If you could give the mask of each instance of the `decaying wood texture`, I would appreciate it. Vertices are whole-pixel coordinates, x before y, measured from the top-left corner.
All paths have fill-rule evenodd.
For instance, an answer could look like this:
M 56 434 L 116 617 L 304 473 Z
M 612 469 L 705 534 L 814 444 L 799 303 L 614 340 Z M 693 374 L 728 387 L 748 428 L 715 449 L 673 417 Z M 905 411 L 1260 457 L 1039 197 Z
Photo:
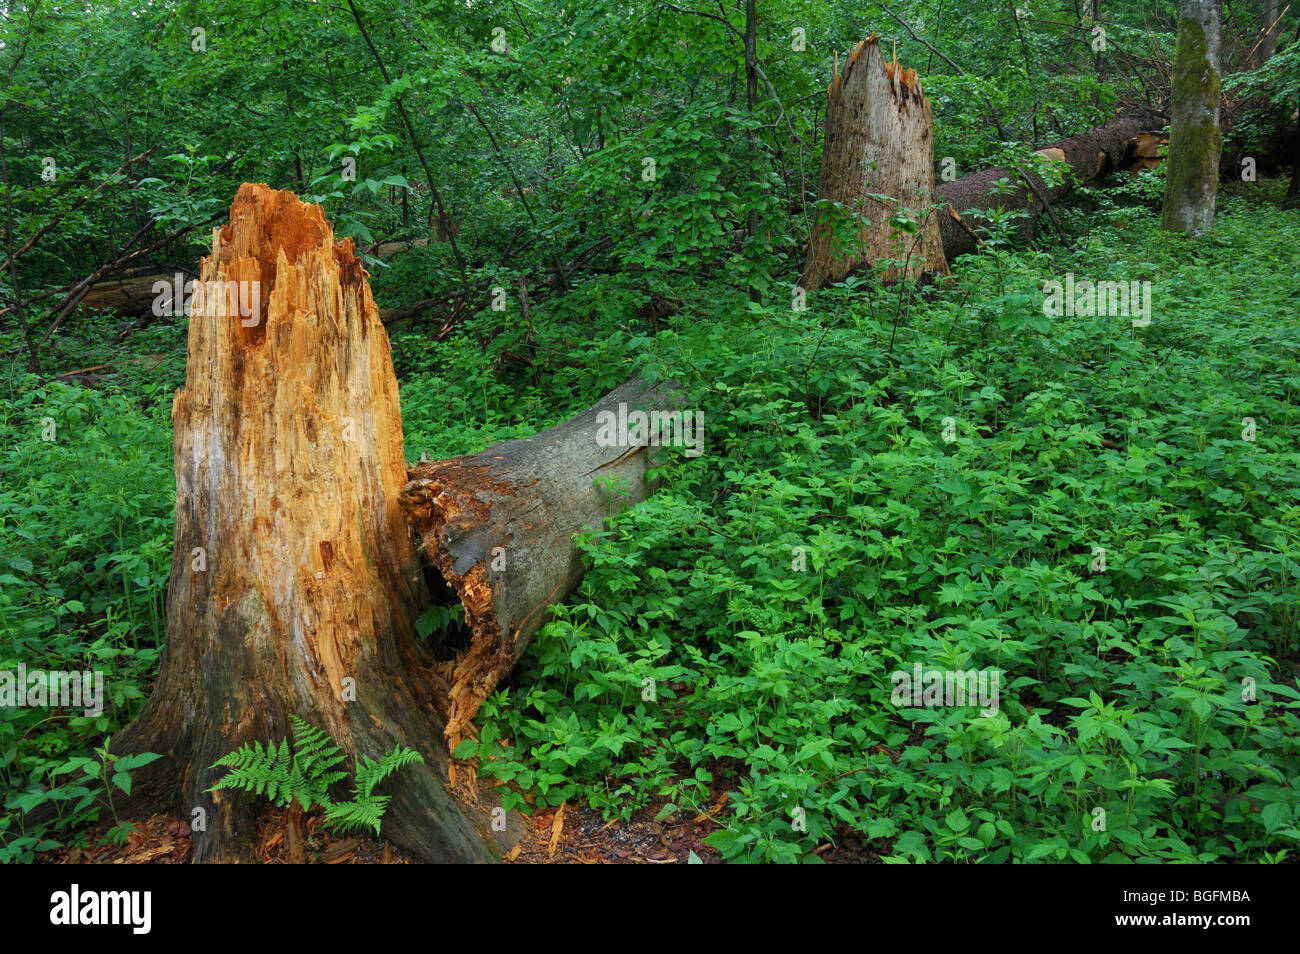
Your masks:
M 809 293 L 877 261 L 890 260 L 883 277 L 885 281 L 948 273 L 934 202 L 933 124 L 930 102 L 924 95 L 915 71 L 885 60 L 874 33 L 855 48 L 841 73 L 834 74 L 828 90 L 826 130 L 818 198 L 837 206 L 820 206 L 811 230 L 808 255 L 800 283 Z M 912 222 L 904 231 L 895 220 L 902 215 Z M 859 221 L 838 223 L 840 216 L 858 216 Z
M 671 415 L 672 389 L 666 386 L 651 388 L 634 378 L 582 413 L 532 437 L 509 441 L 472 455 L 415 466 L 401 495 L 401 504 L 426 553 L 464 605 L 471 638 L 468 650 L 455 664 L 449 689 L 450 707 L 446 730 L 452 745 L 501 678 L 514 666 L 545 619 L 547 607 L 562 600 L 581 579 L 584 568 L 574 541 L 580 531 L 599 528 L 607 515 L 644 500 L 653 490 L 646 473 L 653 451 L 647 434 L 629 432 L 627 441 L 613 445 L 602 437 L 602 422 L 643 409 Z
M 406 767 L 386 782 L 385 836 L 428 861 L 487 861 L 495 856 L 487 817 L 464 809 L 445 787 L 450 762 L 437 714 L 436 660 L 414 633 L 414 621 L 427 600 L 419 557 L 397 501 L 407 477 L 397 387 L 384 330 L 352 240 L 336 241 L 319 207 L 302 203 L 291 193 L 245 183 L 232 204 L 229 224 L 214 231 L 212 254 L 201 262 L 202 283 L 231 283 L 247 296 L 206 293 L 190 318 L 186 383 L 173 404 L 176 481 L 175 548 L 167 599 L 167 637 L 158 681 L 142 714 L 114 741 L 117 751 L 160 751 L 164 758 L 139 771 L 132 795 L 191 813 L 204 808 L 207 829 L 195 832 L 195 861 L 223 861 L 249 858 L 254 800 L 225 790 L 210 793 L 216 759 L 250 740 L 277 740 L 289 735 L 291 714 L 329 731 L 349 755 L 377 757 L 399 743 L 419 750 L 426 764 Z
M 1131 148 L 1131 154 L 1125 164 L 1125 170 L 1135 179 L 1141 172 L 1159 167 L 1168 145 L 1168 136 L 1159 131 L 1145 130 L 1136 136 Z

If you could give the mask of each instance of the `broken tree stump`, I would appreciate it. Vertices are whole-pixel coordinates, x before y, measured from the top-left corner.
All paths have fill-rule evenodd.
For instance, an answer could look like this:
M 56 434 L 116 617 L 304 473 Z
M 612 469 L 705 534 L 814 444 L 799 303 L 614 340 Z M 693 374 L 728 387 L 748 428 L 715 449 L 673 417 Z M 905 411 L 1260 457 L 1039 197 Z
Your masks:
M 879 260 L 889 260 L 884 281 L 949 273 L 937 219 L 931 208 L 935 201 L 933 158 L 933 122 L 929 100 L 925 98 L 915 71 L 884 60 L 875 33 L 856 47 L 841 74 L 834 75 L 828 90 L 825 143 L 819 181 L 819 207 L 811 231 L 808 254 L 800 284 L 809 293 Z M 855 221 L 837 221 L 844 215 L 855 217 Z
M 401 504 L 429 559 L 462 602 L 471 637 L 468 650 L 455 664 L 449 687 L 450 706 L 446 729 L 453 750 L 461 732 L 504 675 L 514 666 L 545 619 L 547 606 L 562 601 L 582 578 L 583 566 L 574 538 L 580 532 L 601 527 L 606 516 L 643 500 L 654 490 L 647 477 L 652 447 L 668 443 L 693 443 L 702 439 L 702 415 L 669 410 L 673 397 L 670 384 L 652 388 L 633 378 L 582 413 L 535 436 L 508 441 L 477 454 L 415 466 L 401 495 Z M 644 427 L 636 416 L 639 409 L 648 413 Z M 667 434 L 656 420 L 675 430 Z
M 441 688 L 428 675 L 437 664 L 413 631 L 426 597 L 417 551 L 397 503 L 406 475 L 397 387 L 386 336 L 351 238 L 337 242 L 319 207 L 302 203 L 291 193 L 245 183 L 233 200 L 230 223 L 214 231 L 212 253 L 201 262 L 202 295 L 189 320 L 186 386 L 176 394 L 173 411 L 176 477 L 175 546 L 167 599 L 167 637 L 158 680 L 142 714 L 114 740 L 117 752 L 154 751 L 165 757 L 138 771 L 132 798 L 179 809 L 185 817 L 202 808 L 206 828 L 195 832 L 194 861 L 231 861 L 251 858 L 254 800 L 236 791 L 210 792 L 216 760 L 246 742 L 283 739 L 295 714 L 329 732 L 348 755 L 378 757 L 399 743 L 418 750 L 426 763 L 408 766 L 385 783 L 384 836 L 428 861 L 492 861 L 486 818 L 473 817 L 445 788 L 450 762 L 432 700 Z

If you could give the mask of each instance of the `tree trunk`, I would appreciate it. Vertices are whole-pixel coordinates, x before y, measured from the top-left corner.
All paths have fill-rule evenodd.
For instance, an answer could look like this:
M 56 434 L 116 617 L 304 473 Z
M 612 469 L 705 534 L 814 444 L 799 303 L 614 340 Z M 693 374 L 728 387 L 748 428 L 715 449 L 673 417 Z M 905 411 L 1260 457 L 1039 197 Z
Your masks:
M 1220 89 L 1220 6 L 1218 0 L 1181 0 L 1172 88 L 1172 121 L 1162 224 L 1165 229 L 1196 238 L 1213 228 L 1222 141 L 1219 125 Z
M 1032 236 L 1037 217 L 1042 211 L 1042 201 L 1019 177 L 1017 171 L 1002 167 L 995 167 L 940 185 L 938 189 L 940 200 L 948 203 L 938 217 L 945 252 L 949 260 L 976 249 L 979 244 L 979 233 L 990 223 L 979 215 L 963 215 L 970 210 L 1024 210 L 1030 214 L 1020 226 L 1026 236 Z M 1118 167 L 1132 149 L 1133 140 L 1146 127 L 1143 117 L 1126 117 L 1062 140 L 1040 150 L 1040 154 L 1069 164 L 1072 176 L 1051 187 L 1030 172 L 1029 177 L 1048 201 L 1053 202 L 1068 195 L 1074 187 L 1073 178 L 1086 183 Z M 1016 189 L 1008 193 L 999 192 L 994 185 L 1002 179 L 1021 182 Z
M 1099 86 L 1103 80 L 1104 59 L 1101 49 L 1097 49 L 1094 53 L 1093 71 Z M 1095 27 L 1101 25 L 1101 0 L 1092 0 L 1091 11 L 1091 21 Z M 1094 93 L 1092 102 L 1093 108 L 1100 108 L 1101 92 L 1099 87 Z M 1091 37 L 1091 30 L 1089 36 Z
M 175 548 L 167 598 L 167 639 L 157 683 L 143 713 L 114 740 L 118 752 L 155 751 L 166 756 L 137 773 L 133 798 L 206 812 L 206 830 L 195 830 L 194 861 L 230 861 L 250 858 L 254 800 L 227 790 L 209 793 L 215 760 L 250 740 L 278 740 L 288 735 L 293 714 L 328 731 L 350 756 L 378 756 L 400 743 L 420 751 L 426 764 L 406 767 L 384 785 L 391 798 L 383 824 L 386 837 L 429 861 L 491 861 L 485 818 L 472 817 L 445 788 L 450 757 L 438 739 L 436 662 L 414 634 L 413 622 L 427 600 L 417 553 L 397 502 L 406 474 L 397 387 L 385 334 L 352 240 L 336 241 L 320 209 L 262 185 L 244 184 L 233 201 L 230 224 L 214 231 L 213 252 L 201 262 L 202 295 L 189 320 L 187 379 L 173 406 L 176 475 Z M 213 293 L 216 282 L 232 282 L 243 297 Z
M 1300 135 L 1297 135 L 1292 144 L 1292 174 L 1287 193 L 1283 202 L 1283 208 L 1290 209 L 1300 209 Z
M 746 15 L 743 41 L 745 65 L 747 103 L 748 112 L 751 120 L 756 119 L 758 84 L 757 48 L 757 21 L 756 0 L 746 0 Z M 751 129 L 749 134 L 751 179 L 756 183 L 760 181 L 760 144 L 757 129 Z M 747 236 L 751 241 L 757 239 L 758 223 L 758 208 L 750 208 L 747 220 Z M 751 287 L 751 298 L 757 301 L 757 289 Z
M 695 412 L 669 411 L 670 387 L 649 388 L 634 378 L 582 413 L 535 436 L 509 441 L 474 455 L 415 466 L 399 500 L 428 557 L 463 604 L 471 638 L 468 650 L 455 664 L 449 692 L 451 705 L 445 728 L 453 751 L 461 732 L 504 675 L 513 667 L 545 620 L 547 606 L 561 601 L 580 581 L 584 568 L 573 538 L 582 530 L 599 529 L 606 517 L 646 498 L 654 490 L 647 478 L 651 446 L 666 443 L 692 443 L 702 439 L 702 417 Z M 657 431 L 648 426 L 637 432 L 635 413 L 640 407 L 672 419 L 675 437 L 651 438 Z
M 828 90 L 825 143 L 819 183 L 819 208 L 812 227 L 801 286 L 810 293 L 827 282 L 840 280 L 854 270 L 887 259 L 884 281 L 948 273 L 937 217 L 934 213 L 933 126 L 930 103 L 923 93 L 915 72 L 884 60 L 874 33 L 853 50 L 842 75 L 834 75 Z
M 1298 129 L 1290 150 L 1291 157 L 1292 173 L 1288 189 L 1282 207 L 1288 209 L 1300 209 L 1300 129 Z M 1300 27 L 1298 27 L 1291 43 L 1300 42 Z M 1300 108 L 1296 113 L 1300 117 Z

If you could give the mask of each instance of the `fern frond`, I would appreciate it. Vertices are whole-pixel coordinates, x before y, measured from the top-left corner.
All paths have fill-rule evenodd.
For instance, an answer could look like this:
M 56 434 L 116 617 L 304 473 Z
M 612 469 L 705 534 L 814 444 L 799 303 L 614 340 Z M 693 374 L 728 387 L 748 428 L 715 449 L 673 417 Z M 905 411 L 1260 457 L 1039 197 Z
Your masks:
M 296 715 L 291 717 L 294 736 L 293 788 L 304 808 L 309 809 L 312 804 L 329 804 L 328 789 L 336 782 L 348 776 L 345 771 L 329 771 L 345 759 L 344 754 L 325 731 L 315 727 Z
M 357 769 L 356 790 L 358 795 L 362 797 L 370 796 L 376 786 L 392 773 L 405 766 L 417 762 L 423 763 L 423 757 L 416 751 L 407 747 L 398 745 L 376 761 L 367 756 L 362 756 Z
M 231 770 L 212 786 L 209 791 L 228 788 L 250 791 L 258 795 L 265 794 L 268 799 L 280 805 L 288 804 L 291 789 L 290 784 L 292 773 L 290 753 L 287 740 L 282 740 L 278 748 L 272 743 L 264 749 L 260 742 L 247 743 L 235 751 L 219 759 L 214 765 L 228 766 Z
M 213 763 L 230 769 L 209 790 L 232 788 L 263 795 L 282 808 L 296 800 L 306 812 L 317 806 L 324 807 L 327 823 L 344 831 L 369 827 L 377 834 L 389 797 L 373 795 L 374 788 L 387 777 L 405 765 L 425 760 L 416 750 L 398 745 L 377 760 L 367 756 L 360 756 L 353 782 L 353 801 L 335 802 L 329 796 L 329 788 L 350 774 L 336 768 L 346 757 L 324 730 L 314 727 L 298 716 L 291 716 L 293 743 L 291 751 L 288 737 L 264 747 L 260 741 L 248 743 Z
M 381 821 L 390 796 L 371 796 L 363 800 L 335 804 L 326 810 L 326 818 L 328 823 L 339 830 L 345 832 L 365 828 L 371 829 L 377 836 L 380 831 Z

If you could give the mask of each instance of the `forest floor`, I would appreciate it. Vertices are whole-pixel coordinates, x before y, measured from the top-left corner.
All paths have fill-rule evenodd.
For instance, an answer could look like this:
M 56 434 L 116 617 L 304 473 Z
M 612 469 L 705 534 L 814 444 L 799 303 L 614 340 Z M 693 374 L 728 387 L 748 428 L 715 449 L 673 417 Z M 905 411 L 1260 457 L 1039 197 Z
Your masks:
M 504 859 L 512 864 L 721 864 L 719 855 L 702 841 L 716 826 L 703 814 L 684 809 L 659 821 L 653 808 L 634 814 L 630 820 L 606 820 L 585 805 L 566 805 L 526 818 L 527 832 Z M 135 823 L 135 829 L 122 844 L 98 844 L 102 831 L 96 832 L 89 847 L 63 847 L 38 855 L 38 864 L 187 864 L 193 847 L 190 826 L 179 817 L 159 814 Z M 313 815 L 305 821 L 309 864 L 415 864 L 419 862 L 384 839 L 365 835 L 341 835 L 321 829 L 321 816 Z M 259 817 L 256 858 L 264 864 L 286 864 L 288 859 L 286 811 L 270 807 Z M 817 851 L 823 861 L 830 863 L 880 863 L 878 855 L 865 849 L 857 838 L 847 831 L 839 844 L 828 843 Z

